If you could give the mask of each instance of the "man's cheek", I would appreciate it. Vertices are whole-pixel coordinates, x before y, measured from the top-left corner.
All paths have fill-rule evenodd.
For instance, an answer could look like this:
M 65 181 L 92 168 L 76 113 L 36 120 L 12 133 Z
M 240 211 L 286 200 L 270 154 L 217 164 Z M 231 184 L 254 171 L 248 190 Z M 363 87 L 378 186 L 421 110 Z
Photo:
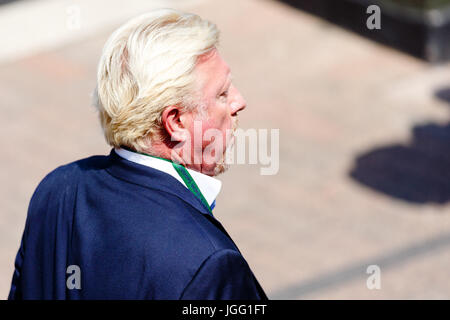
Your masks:
M 203 148 L 207 147 L 213 140 L 213 135 L 212 137 L 211 133 L 214 128 L 208 123 L 206 123 L 203 128 L 202 135 L 202 144 Z
M 204 148 L 212 143 L 216 145 L 221 144 L 225 149 L 227 142 L 227 135 L 231 130 L 232 124 L 230 118 L 223 116 L 218 119 L 216 118 L 209 118 L 208 121 L 203 122 L 203 127 L 202 144 Z

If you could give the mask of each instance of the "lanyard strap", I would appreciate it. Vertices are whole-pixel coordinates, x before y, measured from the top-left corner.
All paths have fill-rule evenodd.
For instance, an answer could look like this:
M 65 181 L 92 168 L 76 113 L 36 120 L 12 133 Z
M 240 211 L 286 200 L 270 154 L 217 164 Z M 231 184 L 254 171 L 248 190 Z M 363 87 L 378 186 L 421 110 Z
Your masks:
M 179 164 L 174 162 L 167 159 L 140 152 L 136 152 L 139 154 L 163 160 L 171 163 L 173 167 L 178 174 L 184 182 L 189 190 L 197 197 L 208 210 L 212 215 L 212 210 L 210 206 L 204 197 L 198 186 L 188 171 L 185 167 Z

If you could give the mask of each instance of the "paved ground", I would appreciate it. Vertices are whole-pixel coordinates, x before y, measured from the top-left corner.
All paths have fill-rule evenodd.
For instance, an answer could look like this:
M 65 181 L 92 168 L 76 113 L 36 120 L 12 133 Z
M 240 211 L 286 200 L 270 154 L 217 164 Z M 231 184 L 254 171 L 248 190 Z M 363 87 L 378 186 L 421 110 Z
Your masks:
M 371 42 L 275 1 L 198 1 L 187 8 L 217 23 L 222 32 L 222 53 L 232 68 L 237 84 L 249 104 L 240 121 L 242 128 L 280 128 L 280 170 L 276 176 L 260 176 L 258 165 L 237 165 L 221 178 L 225 184 L 214 211 L 240 247 L 259 280 L 271 298 L 349 299 L 450 298 L 450 191 L 449 111 L 450 65 L 432 66 L 398 52 Z M 95 84 L 95 69 L 102 45 L 114 26 L 106 26 L 68 43 L 15 60 L 0 64 L 0 99 L 2 150 L 0 161 L 0 296 L 6 298 L 13 269 L 13 262 L 25 221 L 27 205 L 34 189 L 45 174 L 57 166 L 93 154 L 106 154 L 109 150 L 103 140 L 89 94 Z M 381 268 L 381 290 L 368 290 L 366 268 L 374 264 Z

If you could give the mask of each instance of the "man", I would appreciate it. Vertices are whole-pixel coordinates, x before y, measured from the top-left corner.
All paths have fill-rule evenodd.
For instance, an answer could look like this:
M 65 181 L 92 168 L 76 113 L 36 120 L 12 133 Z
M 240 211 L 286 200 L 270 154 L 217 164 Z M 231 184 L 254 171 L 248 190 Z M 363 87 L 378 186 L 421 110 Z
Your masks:
M 225 155 L 232 142 L 233 129 L 236 125 L 237 114 L 245 108 L 245 101 L 231 82 L 230 70 L 217 50 L 219 33 L 215 25 L 194 15 L 164 8 L 131 20 L 113 33 L 105 45 L 98 69 L 96 100 L 102 127 L 107 141 L 113 148 L 108 156 L 94 156 L 58 168 L 45 177 L 36 190 L 31 200 L 21 245 L 16 260 L 9 299 L 263 299 L 267 298 L 237 247 L 212 212 L 222 182 L 212 177 L 226 170 Z

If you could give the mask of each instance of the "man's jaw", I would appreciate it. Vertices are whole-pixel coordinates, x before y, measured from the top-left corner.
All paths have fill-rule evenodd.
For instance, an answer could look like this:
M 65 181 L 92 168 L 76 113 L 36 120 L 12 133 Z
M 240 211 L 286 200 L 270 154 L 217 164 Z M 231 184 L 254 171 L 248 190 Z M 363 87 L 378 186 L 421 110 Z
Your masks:
M 211 161 L 206 161 L 203 156 L 207 147 L 203 148 L 200 155 L 197 155 L 201 163 L 195 160 L 195 144 L 191 145 L 191 150 L 190 155 L 189 159 L 185 159 L 185 155 L 183 154 L 184 148 L 181 146 L 176 147 L 171 150 L 171 160 L 180 164 L 188 168 L 202 173 L 211 176 L 216 176 L 221 174 L 225 172 L 229 169 L 230 165 L 227 161 L 227 154 L 232 151 L 232 149 L 236 140 L 236 131 L 238 127 L 238 120 L 236 119 L 233 123 L 230 129 L 226 130 L 226 138 L 225 142 L 226 144 L 225 149 L 222 153 L 219 159 Z M 187 153 L 186 156 L 189 156 Z
M 233 124 L 226 141 L 227 144 L 225 150 L 222 155 L 221 159 L 217 162 L 216 161 L 216 165 L 214 169 L 214 176 L 216 176 L 226 172 L 230 167 L 230 165 L 227 161 L 227 155 L 228 153 L 233 151 L 234 144 L 236 139 L 236 131 L 238 128 L 238 119 L 236 119 Z

